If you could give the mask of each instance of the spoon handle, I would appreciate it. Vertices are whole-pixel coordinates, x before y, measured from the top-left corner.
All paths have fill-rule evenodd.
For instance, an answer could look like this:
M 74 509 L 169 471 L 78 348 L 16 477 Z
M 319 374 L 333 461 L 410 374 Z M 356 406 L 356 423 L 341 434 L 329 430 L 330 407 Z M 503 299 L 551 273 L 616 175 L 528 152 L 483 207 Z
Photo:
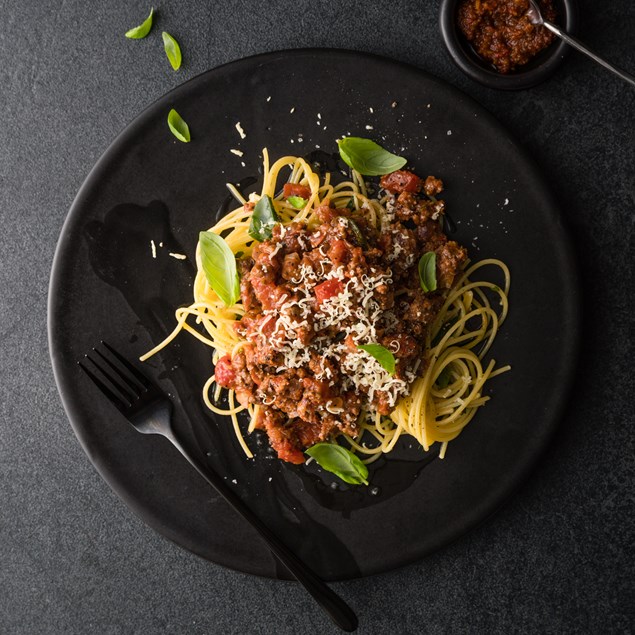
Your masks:
M 615 74 L 630 84 L 635 87 L 635 77 L 632 75 L 616 67 L 600 57 L 578 40 L 565 32 L 555 25 L 547 21 L 543 21 L 543 25 L 568 44 L 589 57 L 602 66 Z

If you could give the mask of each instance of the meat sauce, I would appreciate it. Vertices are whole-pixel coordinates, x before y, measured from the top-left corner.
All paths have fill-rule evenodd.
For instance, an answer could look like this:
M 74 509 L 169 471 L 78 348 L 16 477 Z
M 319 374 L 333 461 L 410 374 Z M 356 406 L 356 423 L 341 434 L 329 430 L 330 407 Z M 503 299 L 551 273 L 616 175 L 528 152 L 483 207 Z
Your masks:
M 529 8 L 528 0 L 465 0 L 459 5 L 458 16 L 458 26 L 479 56 L 492 64 L 499 73 L 506 74 L 527 63 L 554 40 L 555 35 L 543 26 L 532 24 L 527 15 Z M 554 21 L 556 17 L 556 12 L 551 0 L 537 0 L 545 20 Z
M 280 459 L 294 463 L 304 463 L 304 449 L 342 433 L 355 437 L 359 434 L 358 422 L 364 410 L 372 409 L 387 416 L 415 379 L 425 371 L 424 352 L 427 330 L 435 319 L 467 256 L 465 249 L 444 235 L 439 220 L 444 211 L 444 202 L 433 197 L 442 191 L 443 183 L 431 176 L 424 180 L 405 170 L 382 176 L 381 187 L 391 195 L 380 232 L 359 211 L 322 205 L 315 211 L 321 223 L 315 228 L 299 222 L 274 226 L 271 239 L 257 244 L 250 258 L 240 259 L 241 297 L 246 313 L 234 326 L 246 343 L 233 357 L 223 356 L 216 365 L 215 374 L 217 384 L 234 390 L 240 403 L 260 405 L 256 427 L 265 430 Z M 423 293 L 419 280 L 418 260 L 428 250 L 436 253 L 438 291 Z M 395 375 L 387 374 L 372 357 L 358 349 L 358 344 L 378 343 L 392 352 L 396 363 Z M 284 189 L 286 196 L 307 194 L 297 186 Z

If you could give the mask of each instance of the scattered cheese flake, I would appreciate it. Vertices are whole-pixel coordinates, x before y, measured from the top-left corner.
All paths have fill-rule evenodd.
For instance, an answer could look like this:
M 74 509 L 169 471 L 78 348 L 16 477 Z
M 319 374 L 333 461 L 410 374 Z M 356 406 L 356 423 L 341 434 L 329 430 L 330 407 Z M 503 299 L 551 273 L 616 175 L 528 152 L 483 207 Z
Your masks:
M 295 107 L 292 107 L 290 110 L 290 114 L 293 114 L 295 110 Z
M 246 167 L 246 165 L 244 161 L 241 161 L 241 165 L 242 167 Z
M 160 242 L 159 244 L 159 248 L 160 246 L 162 249 L 163 245 L 163 242 Z
M 369 107 L 369 110 L 372 115 L 374 112 L 373 108 L 371 107 Z
M 319 113 L 317 113 L 317 119 L 320 120 L 321 118 L 321 114 Z
M 448 130 L 447 133 L 448 136 L 452 135 L 452 131 L 450 130 Z
M 231 149 L 230 152 L 240 157 L 242 157 L 244 153 L 241 151 L 237 149 Z
M 156 248 L 154 240 L 150 240 L 151 246 L 152 259 L 156 259 Z
M 507 206 L 509 204 L 509 200 L 507 197 L 504 202 L 504 206 Z
M 239 134 L 242 140 L 246 138 L 246 135 L 239 121 L 235 125 L 235 127 Z
M 373 126 L 367 125 L 365 127 L 366 130 L 373 130 Z
M 169 255 L 170 256 L 178 260 L 184 260 L 188 257 L 186 255 L 178 253 L 170 252 Z

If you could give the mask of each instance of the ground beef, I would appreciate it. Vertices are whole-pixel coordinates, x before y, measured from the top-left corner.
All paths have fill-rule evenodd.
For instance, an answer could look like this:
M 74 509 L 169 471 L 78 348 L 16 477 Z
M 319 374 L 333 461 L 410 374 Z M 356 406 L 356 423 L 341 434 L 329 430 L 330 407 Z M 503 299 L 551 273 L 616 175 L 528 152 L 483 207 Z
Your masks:
M 423 180 L 409 171 L 399 171 L 381 178 L 381 185 L 391 198 L 386 207 L 393 212 L 384 219 L 381 232 L 371 225 L 362 212 L 324 205 L 316 210 L 321 224 L 311 228 L 300 222 L 274 226 L 271 239 L 256 245 L 251 256 L 240 260 L 241 296 L 246 312 L 234 327 L 246 344 L 231 357 L 222 357 L 216 365 L 216 383 L 235 390 L 240 403 L 260 405 L 256 426 L 267 432 L 270 442 L 282 460 L 301 464 L 305 448 L 344 433 L 356 438 L 361 411 L 371 409 L 387 416 L 425 367 L 425 338 L 466 258 L 466 250 L 446 237 L 439 222 L 445 205 L 432 197 L 441 192 L 443 183 L 433 176 Z M 419 280 L 418 261 L 427 250 L 436 252 L 438 291 L 423 293 Z M 357 344 L 377 343 L 392 352 L 396 363 L 395 375 L 389 375 Z
M 458 26 L 478 55 L 490 63 L 501 73 L 505 74 L 525 64 L 546 47 L 555 39 L 555 35 L 543 26 L 532 24 L 527 15 L 529 8 L 529 0 L 463 0 L 458 9 Z M 544 18 L 552 22 L 557 18 L 552 0 L 537 0 Z

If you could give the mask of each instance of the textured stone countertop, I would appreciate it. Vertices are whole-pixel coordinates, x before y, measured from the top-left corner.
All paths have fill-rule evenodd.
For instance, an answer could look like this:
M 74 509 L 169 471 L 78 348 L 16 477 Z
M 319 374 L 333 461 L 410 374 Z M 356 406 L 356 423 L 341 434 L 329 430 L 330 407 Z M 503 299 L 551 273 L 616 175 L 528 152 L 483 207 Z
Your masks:
M 210 564 L 165 540 L 135 517 L 103 482 L 78 443 L 64 413 L 51 371 L 46 328 L 48 283 L 55 246 L 68 208 L 87 173 L 114 137 L 146 106 L 179 83 L 219 64 L 261 52 L 300 47 L 340 47 L 376 53 L 419 66 L 468 93 L 497 116 L 541 166 L 561 206 L 574 241 L 583 285 L 583 348 L 570 405 L 551 446 L 523 488 L 498 514 L 454 544 L 414 565 L 388 574 L 332 585 L 360 614 L 360 633 L 589 633 L 632 632 L 634 624 L 634 375 L 635 137 L 635 90 L 577 54 L 571 54 L 553 78 L 529 91 L 504 93 L 484 88 L 465 77 L 449 60 L 437 27 L 438 2 L 287 1 L 230 3 L 166 0 L 159 5 L 159 28 L 168 28 L 182 42 L 185 64 L 177 75 L 164 62 L 160 37 L 131 43 L 122 34 L 147 16 L 150 4 L 117 0 L 110 2 L 0 0 L 0 203 L 0 631 L 4 633 L 336 633 L 298 585 L 252 577 Z M 580 0 L 581 38 L 622 67 L 635 71 L 635 7 L 631 0 Z

